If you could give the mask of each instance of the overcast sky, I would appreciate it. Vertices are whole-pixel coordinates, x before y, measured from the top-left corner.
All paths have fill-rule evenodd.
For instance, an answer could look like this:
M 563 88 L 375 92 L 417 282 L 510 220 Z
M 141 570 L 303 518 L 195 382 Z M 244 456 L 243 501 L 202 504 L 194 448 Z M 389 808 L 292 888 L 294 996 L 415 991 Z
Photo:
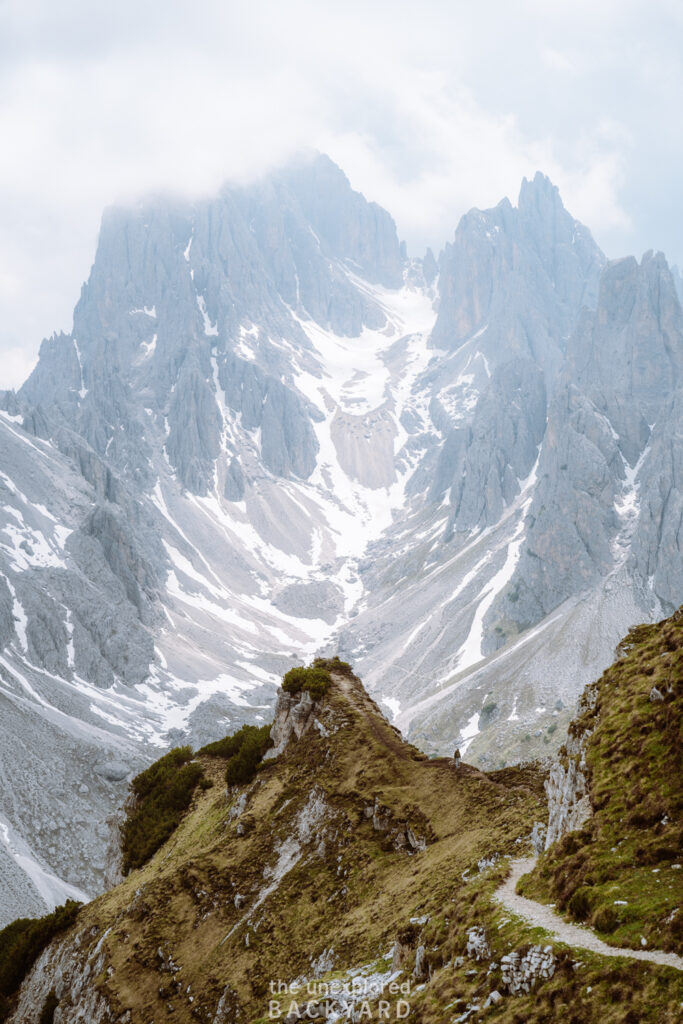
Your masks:
M 0 387 L 20 385 L 34 361 L 41 338 L 57 329 L 70 330 L 72 310 L 92 262 L 102 207 L 151 190 L 170 189 L 192 195 L 210 193 L 225 179 L 248 180 L 307 146 L 325 151 L 344 168 L 353 185 L 390 210 L 412 253 L 420 254 L 428 243 L 436 250 L 453 235 L 459 217 L 472 206 L 492 206 L 506 194 L 515 202 L 521 179 L 541 169 L 557 183 L 569 210 L 587 224 L 609 257 L 662 248 L 673 263 L 683 264 L 683 3 L 679 0 L 410 0 L 280 0 L 276 3 L 259 0 L 0 0 Z

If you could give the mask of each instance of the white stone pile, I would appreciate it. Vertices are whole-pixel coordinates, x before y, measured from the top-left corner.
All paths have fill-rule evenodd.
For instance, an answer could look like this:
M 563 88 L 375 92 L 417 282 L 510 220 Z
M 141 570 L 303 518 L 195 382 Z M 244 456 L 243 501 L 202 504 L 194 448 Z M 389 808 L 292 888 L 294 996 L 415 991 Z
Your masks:
M 556 959 L 551 945 L 544 948 L 539 945 L 534 945 L 524 954 L 514 951 L 501 958 L 501 967 L 503 984 L 511 994 L 529 993 L 539 981 L 551 979 L 555 971 Z

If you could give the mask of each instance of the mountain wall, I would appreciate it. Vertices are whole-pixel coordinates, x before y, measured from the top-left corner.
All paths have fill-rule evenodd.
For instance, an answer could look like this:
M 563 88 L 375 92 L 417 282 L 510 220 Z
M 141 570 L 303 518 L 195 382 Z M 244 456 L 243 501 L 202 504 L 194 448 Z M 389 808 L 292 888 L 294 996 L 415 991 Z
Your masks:
M 268 721 L 281 672 L 317 652 L 350 656 L 394 722 L 430 753 L 461 751 L 476 765 L 493 767 L 553 751 L 584 683 L 601 672 L 629 623 L 671 612 L 683 593 L 680 411 L 683 316 L 675 279 L 661 254 L 609 263 L 543 174 L 523 183 L 518 201 L 467 214 L 438 258 L 408 259 L 390 215 L 353 190 L 339 167 L 323 156 L 296 162 L 258 182 L 194 202 L 158 196 L 105 211 L 92 271 L 75 308 L 73 329 L 44 340 L 37 366 L 19 392 L 0 395 L 0 685 L 3 782 L 0 810 L 0 874 L 5 883 L 4 919 L 53 904 L 74 888 L 93 896 L 105 884 L 110 820 L 125 795 L 127 779 L 163 749 L 179 742 L 204 743 L 242 724 Z

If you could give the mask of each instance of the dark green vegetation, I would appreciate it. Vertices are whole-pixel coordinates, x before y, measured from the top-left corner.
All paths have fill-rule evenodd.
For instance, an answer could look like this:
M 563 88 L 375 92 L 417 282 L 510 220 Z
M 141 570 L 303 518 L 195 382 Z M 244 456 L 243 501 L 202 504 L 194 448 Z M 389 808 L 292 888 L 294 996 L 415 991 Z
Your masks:
M 265 725 L 259 728 L 251 725 L 244 725 L 234 734 L 201 748 L 199 754 L 227 759 L 226 778 L 228 785 L 243 785 L 252 781 L 266 752 L 273 745 L 270 736 L 271 725 Z
M 191 805 L 196 789 L 208 789 L 214 785 L 214 780 L 206 777 L 202 765 L 188 745 L 173 749 L 136 777 L 131 784 L 133 804 L 121 829 L 123 861 L 122 867 L 124 875 L 145 864 L 172 834 Z M 271 745 L 269 724 L 260 728 L 246 724 L 235 733 L 205 746 L 197 754 L 227 760 L 226 780 L 229 785 L 246 784 L 253 779 L 266 751 Z
M 12 998 L 18 991 L 26 975 L 43 950 L 56 935 L 70 927 L 77 917 L 81 904 L 74 901 L 69 901 L 40 919 L 19 918 L 0 931 L 0 1021 L 5 1020 L 10 1011 Z
M 282 689 L 291 694 L 296 694 L 302 691 L 308 691 L 314 700 L 320 699 L 328 692 L 331 682 L 331 673 L 335 672 L 349 678 L 356 678 L 349 663 L 341 660 L 337 655 L 331 658 L 316 658 L 309 667 L 295 667 L 291 669 L 283 676 Z
M 673 867 L 683 863 L 683 810 L 681 716 L 683 677 L 683 615 L 681 611 L 661 623 L 634 627 L 619 647 L 619 658 L 585 694 L 576 719 L 570 725 L 571 750 L 585 737 L 586 772 L 593 814 L 580 831 L 570 833 L 541 858 L 535 872 L 520 883 L 525 895 L 552 900 L 574 920 L 588 922 L 612 944 L 640 948 L 644 937 L 648 947 L 679 952 L 683 951 L 683 912 L 676 911 L 683 901 L 683 868 Z
M 282 684 L 283 690 L 291 694 L 296 694 L 302 691 L 309 692 L 314 700 L 320 699 L 328 690 L 331 682 L 331 677 L 329 671 L 321 666 L 312 665 L 307 667 L 294 667 L 285 674 Z
M 183 815 L 189 807 L 196 788 L 203 776 L 202 766 L 192 760 L 193 753 L 189 745 L 173 749 L 136 777 L 130 784 L 135 803 L 121 829 L 124 874 L 143 865 L 169 837 L 177 827 Z

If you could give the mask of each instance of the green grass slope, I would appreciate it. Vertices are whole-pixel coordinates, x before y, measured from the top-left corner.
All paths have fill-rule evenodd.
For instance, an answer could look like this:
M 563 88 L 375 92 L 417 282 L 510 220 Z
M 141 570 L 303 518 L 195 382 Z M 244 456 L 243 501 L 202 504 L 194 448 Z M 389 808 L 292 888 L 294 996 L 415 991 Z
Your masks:
M 683 876 L 683 811 L 681 709 L 683 685 L 683 609 L 659 624 L 634 626 L 620 646 L 618 659 L 584 695 L 578 715 L 569 727 L 574 740 L 584 740 L 587 780 L 593 813 L 581 830 L 568 834 L 541 857 L 534 873 L 521 881 L 520 891 L 533 898 L 552 901 L 572 919 L 589 923 L 603 939 L 615 945 L 683 952 Z

